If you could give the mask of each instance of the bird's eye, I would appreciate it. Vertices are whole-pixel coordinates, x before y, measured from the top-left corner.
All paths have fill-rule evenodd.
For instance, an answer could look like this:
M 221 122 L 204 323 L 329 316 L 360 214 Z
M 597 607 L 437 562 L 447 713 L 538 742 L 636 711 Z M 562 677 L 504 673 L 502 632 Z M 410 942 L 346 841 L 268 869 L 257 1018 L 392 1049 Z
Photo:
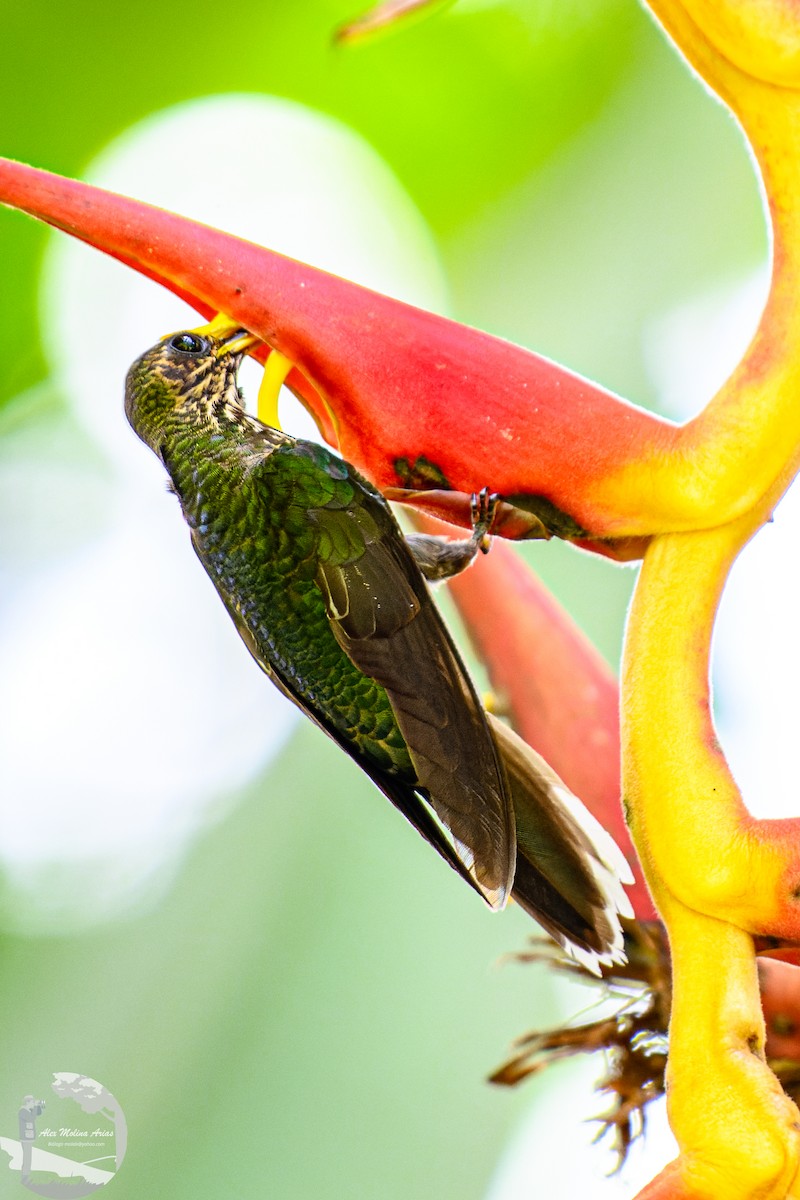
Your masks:
M 190 332 L 181 332 L 170 339 L 168 344 L 170 348 L 181 353 L 196 355 L 202 354 L 207 352 L 209 348 L 209 341 Z

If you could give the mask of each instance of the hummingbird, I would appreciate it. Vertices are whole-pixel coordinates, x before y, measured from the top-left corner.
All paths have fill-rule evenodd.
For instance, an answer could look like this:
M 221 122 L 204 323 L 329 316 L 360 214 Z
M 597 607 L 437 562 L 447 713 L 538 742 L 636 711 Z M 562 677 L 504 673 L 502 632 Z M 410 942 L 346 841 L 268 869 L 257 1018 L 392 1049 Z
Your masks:
M 486 489 L 473 500 L 473 536 L 460 540 L 404 534 L 386 500 L 352 465 L 318 443 L 295 438 L 247 413 L 236 379 L 244 351 L 257 340 L 243 330 L 223 337 L 214 324 L 166 336 L 133 363 L 126 378 L 125 411 L 133 430 L 163 463 L 189 529 L 192 545 L 253 659 L 281 691 L 347 753 L 437 852 L 493 908 L 502 908 L 511 895 L 560 945 L 591 970 L 623 959 L 619 914 L 630 914 L 620 881 L 628 869 L 616 844 L 540 757 L 507 726 L 486 711 L 434 601 L 428 582 L 462 571 L 488 544 L 495 499 Z

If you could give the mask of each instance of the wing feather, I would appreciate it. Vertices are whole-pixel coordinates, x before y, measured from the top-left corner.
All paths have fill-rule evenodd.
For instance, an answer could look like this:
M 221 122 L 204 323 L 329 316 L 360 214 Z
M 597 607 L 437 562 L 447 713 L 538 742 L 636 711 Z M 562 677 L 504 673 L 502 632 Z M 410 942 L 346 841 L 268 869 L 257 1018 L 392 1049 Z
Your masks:
M 452 835 L 456 849 L 491 905 L 502 906 L 510 891 L 515 870 L 516 844 L 514 817 L 503 767 L 480 700 L 392 514 L 373 503 L 357 510 L 364 545 L 360 555 L 351 561 L 320 561 L 318 575 L 336 640 L 354 664 L 385 689 L 414 763 L 420 786 L 439 820 Z
M 325 733 L 341 747 L 373 781 L 399 811 L 454 870 L 479 894 L 485 895 L 464 860 L 464 856 L 458 852 L 419 794 L 417 786 L 379 769 L 359 752 L 356 744 L 345 739 L 339 731 L 327 721 L 322 713 L 310 705 L 285 676 L 262 654 L 256 641 L 235 605 L 223 591 L 218 592 L 243 642 L 256 662 L 279 690 Z M 203 555 L 193 534 L 194 547 L 202 561 Z

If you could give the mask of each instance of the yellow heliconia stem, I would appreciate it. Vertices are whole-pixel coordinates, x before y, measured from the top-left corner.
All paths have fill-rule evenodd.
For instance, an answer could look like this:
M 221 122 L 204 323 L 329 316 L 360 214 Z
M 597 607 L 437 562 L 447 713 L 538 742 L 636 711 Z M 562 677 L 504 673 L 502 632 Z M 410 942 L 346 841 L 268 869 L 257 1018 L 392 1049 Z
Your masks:
M 622 507 L 623 497 L 640 496 L 641 528 L 620 527 L 625 534 L 708 528 L 727 523 L 747 513 L 768 490 L 787 487 L 800 464 L 800 406 L 797 402 L 797 376 L 800 341 L 800 14 L 793 0 L 647 0 L 696 69 L 737 114 L 759 164 L 770 208 L 774 246 L 772 287 L 759 327 L 738 368 L 703 411 L 677 431 L 676 442 L 662 453 L 655 447 L 644 457 L 597 482 L 596 499 L 611 512 Z
M 629 822 L 639 850 L 675 897 L 691 908 L 728 921 L 749 932 L 800 939 L 800 851 L 800 822 L 756 821 L 748 813 L 717 742 L 711 716 L 708 675 L 712 629 L 720 593 L 737 552 L 766 518 L 755 511 L 747 518 L 715 530 L 665 535 L 653 541 L 646 554 L 629 619 L 623 673 L 623 746 L 630 779 L 625 782 Z
M 257 398 L 257 416 L 263 423 L 280 430 L 279 411 L 279 397 L 281 388 L 293 365 L 291 361 L 278 351 L 272 350 L 267 359 Z
M 782 1090 L 764 1059 L 764 1031 L 751 931 L 766 931 L 797 922 L 798 902 L 787 883 L 787 865 L 800 865 L 798 844 L 770 834 L 771 825 L 782 831 L 785 824 L 750 819 L 716 741 L 710 711 L 708 664 L 711 631 L 722 584 L 739 549 L 765 517 L 754 513 L 750 519 L 711 531 L 667 535 L 654 540 L 646 555 L 629 621 L 623 673 L 623 754 L 626 809 L 645 873 L 670 936 L 674 984 L 668 1080 L 669 1119 L 681 1147 L 680 1190 L 655 1191 L 651 1194 L 712 1200 L 747 1200 L 751 1197 L 785 1199 L 800 1162 L 800 1114 Z
M 681 1173 L 687 1194 L 709 1200 L 745 1200 L 751 1196 L 785 1198 L 796 1174 L 800 1155 L 798 1111 L 767 1066 L 764 1053 L 765 1033 L 751 938 L 733 925 L 700 915 L 666 895 L 659 895 L 659 905 L 670 935 L 675 975 L 667 1087 L 670 1122 L 682 1150 Z
M 665 454 L 661 462 L 637 463 L 608 484 L 609 496 L 638 488 L 664 510 L 664 524 L 647 549 L 628 624 L 623 671 L 623 783 L 627 817 L 649 886 L 669 932 L 674 986 L 667 1096 L 670 1121 L 680 1146 L 680 1157 L 641 1194 L 645 1200 L 780 1200 L 800 1197 L 800 1114 L 766 1064 L 753 934 L 800 940 L 800 820 L 758 821 L 749 814 L 716 740 L 711 713 L 709 660 L 714 619 L 727 575 L 742 546 L 762 527 L 800 467 L 800 15 L 795 0 L 649 0 L 651 6 L 695 67 L 736 113 L 758 159 L 770 208 L 774 238 L 772 286 L 759 329 L 736 371 L 702 413 L 680 431 L 680 452 Z

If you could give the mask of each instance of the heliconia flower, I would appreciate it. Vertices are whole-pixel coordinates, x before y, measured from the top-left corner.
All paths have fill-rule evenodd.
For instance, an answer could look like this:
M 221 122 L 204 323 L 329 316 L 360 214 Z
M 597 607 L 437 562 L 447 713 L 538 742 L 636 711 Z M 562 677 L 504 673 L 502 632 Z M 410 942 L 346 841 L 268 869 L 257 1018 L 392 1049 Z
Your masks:
M 622 557 L 641 551 L 642 539 L 657 526 L 640 503 L 626 506 L 620 480 L 640 462 L 660 457 L 677 435 L 676 428 L 523 348 L 373 292 L 217 230 L 137 202 L 7 160 L 0 160 L 0 200 L 85 240 L 168 287 L 206 315 L 222 310 L 263 340 L 266 352 L 279 351 L 293 366 L 286 383 L 305 401 L 327 440 L 382 488 L 445 489 L 468 496 L 491 477 L 494 488 L 512 501 L 518 498 L 523 526 L 551 529 L 607 554 Z M 427 507 L 451 517 L 453 503 L 428 501 Z
M 651 5 L 700 74 L 732 108 L 748 137 L 762 174 L 773 226 L 773 274 L 768 301 L 757 334 L 736 370 L 704 412 L 703 419 L 719 429 L 722 456 L 712 471 L 732 484 L 736 474 L 746 503 L 736 518 L 711 529 L 657 537 L 648 550 L 629 621 L 623 676 L 623 751 L 626 809 L 648 882 L 669 933 L 674 983 L 667 1076 L 670 1121 L 682 1152 L 641 1197 L 782 1197 L 799 1195 L 800 1144 L 798 1111 L 765 1063 L 767 1029 L 760 1007 L 752 934 L 797 940 L 800 863 L 798 820 L 755 821 L 746 810 L 717 742 L 710 711 L 708 665 L 713 621 L 726 576 L 739 551 L 769 517 L 800 462 L 800 422 L 792 396 L 798 368 L 800 246 L 797 93 L 800 42 L 794 4 L 784 1 L 709 4 L 706 0 L 651 0 Z M 759 481 L 754 494 L 741 460 L 731 472 L 722 447 L 738 436 L 742 452 L 757 456 Z M 767 1015 L 777 992 L 778 969 L 762 971 Z M 760 468 L 770 456 L 771 483 Z
M 793 0 L 651 0 L 651 6 L 700 73 L 734 110 L 759 162 L 772 216 L 775 249 L 771 290 L 759 328 L 737 369 L 699 416 L 681 427 L 655 417 L 522 348 L 405 305 L 186 219 L 6 160 L 0 162 L 0 199 L 91 243 L 184 297 L 206 317 L 219 310 L 257 336 L 314 416 L 324 436 L 390 495 L 463 523 L 469 494 L 489 484 L 504 500 L 496 532 L 519 536 L 560 536 L 614 558 L 645 557 L 629 621 L 621 684 L 622 787 L 626 814 L 646 883 L 669 935 L 672 969 L 668 1106 L 681 1155 L 640 1195 L 683 1198 L 800 1196 L 800 1114 L 767 1064 L 754 943 L 800 942 L 800 821 L 758 821 L 748 813 L 718 745 L 711 714 L 708 667 L 714 617 L 725 580 L 738 552 L 770 517 L 800 465 L 800 409 L 796 400 L 800 347 L 800 39 Z M 570 679 L 554 679 L 556 695 L 591 682 L 601 698 L 595 725 L 612 747 L 600 759 L 611 778 L 614 768 L 613 685 L 556 617 L 552 641 L 563 643 L 552 662 L 570 665 Z M 521 673 L 528 667 L 518 638 L 487 634 L 473 613 L 469 619 L 491 671 L 510 694 L 511 655 Z M 548 721 L 576 746 L 583 719 L 553 699 L 532 738 L 546 738 Z M 768 1016 L 793 965 L 763 967 Z M 531 619 L 525 627 L 531 648 L 548 644 Z M 510 701 L 522 723 L 530 700 L 516 691 Z M 521 600 L 525 584 L 508 574 L 504 584 Z M 503 579 L 507 560 L 498 554 L 495 581 Z
M 658 426 L 659 422 L 524 349 L 366 289 L 208 227 L 92 187 L 0 159 L 0 197 L 104 249 L 166 285 L 205 312 L 222 309 L 263 337 L 268 348 L 296 363 L 287 380 L 308 404 L 328 439 L 394 497 L 457 520 L 468 520 L 469 492 L 489 478 L 496 489 L 512 470 L 509 494 L 525 491 L 515 439 L 500 437 L 501 461 L 475 465 L 475 438 L 493 459 L 498 435 L 485 427 L 500 418 L 485 399 L 492 370 L 505 385 L 508 414 L 523 429 L 510 386 L 526 370 L 530 378 L 519 383 L 518 396 L 545 394 L 563 403 L 563 420 L 580 420 L 574 400 L 580 396 Z M 497 623 L 522 638 L 529 660 L 521 672 L 519 655 L 486 632 L 484 655 L 510 665 L 498 685 L 516 689 L 535 679 L 539 696 L 519 696 L 514 706 L 522 733 L 555 767 L 621 844 L 629 843 L 619 801 L 619 728 L 617 688 L 607 668 L 541 586 L 536 590 L 499 546 L 489 573 L 465 576 L 455 591 L 460 603 L 475 597 L 466 618 L 475 636 L 480 625 L 481 582 L 505 567 L 503 578 L 490 584 L 493 598 L 485 611 L 497 613 L 497 605 L 514 607 L 509 621 Z M 538 533 L 542 526 L 536 516 L 505 505 L 497 532 Z M 640 918 L 655 915 L 640 874 L 635 897 Z M 537 636 L 531 638 L 527 623 L 534 619 L 533 594 L 544 604 Z M 532 736 L 531 721 L 550 725 L 549 737 Z M 533 425 L 525 435 L 532 446 L 538 439 Z M 548 521 L 557 521 L 554 509 L 544 506 Z

